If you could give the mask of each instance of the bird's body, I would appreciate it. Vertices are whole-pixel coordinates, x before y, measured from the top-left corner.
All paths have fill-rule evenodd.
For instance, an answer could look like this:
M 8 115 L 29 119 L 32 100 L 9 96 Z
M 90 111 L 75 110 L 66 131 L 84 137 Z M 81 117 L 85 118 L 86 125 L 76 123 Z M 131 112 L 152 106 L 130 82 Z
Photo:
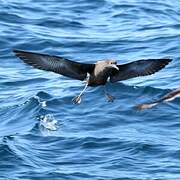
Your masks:
M 118 67 L 116 65 L 116 61 L 110 60 L 103 60 L 101 61 L 97 61 L 97 63 L 95 65 L 94 71 L 91 73 L 88 81 L 88 86 L 95 86 L 104 85 L 106 84 L 108 79 L 111 75 L 117 71 L 118 73 Z
M 109 77 L 111 82 L 115 82 L 141 76 L 151 75 L 165 67 L 172 59 L 158 59 L 140 60 L 121 65 L 117 65 L 117 62 L 113 60 L 106 60 L 98 61 L 94 64 L 89 64 L 81 63 L 69 60 L 62 57 L 36 53 L 23 51 L 19 50 L 14 50 L 17 57 L 18 57 L 26 63 L 38 69 L 54 72 L 74 79 L 81 80 L 86 80 L 86 86 L 94 86 L 105 85 Z

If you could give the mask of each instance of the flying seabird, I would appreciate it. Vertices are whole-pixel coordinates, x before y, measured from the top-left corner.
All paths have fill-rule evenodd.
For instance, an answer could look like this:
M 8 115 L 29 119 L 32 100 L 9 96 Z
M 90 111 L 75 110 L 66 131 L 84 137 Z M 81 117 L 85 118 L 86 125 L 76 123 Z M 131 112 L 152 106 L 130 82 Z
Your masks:
M 159 99 L 153 102 L 140 104 L 135 107 L 139 110 L 141 110 L 148 109 L 153 107 L 159 104 L 159 103 L 172 101 L 173 100 L 177 97 L 180 97 L 180 88 L 176 88 L 178 89 L 173 90 Z
M 81 103 L 81 97 L 88 86 L 94 86 L 105 85 L 109 78 L 112 83 L 140 76 L 144 76 L 153 74 L 158 71 L 165 67 L 168 63 L 173 60 L 167 58 L 159 59 L 154 59 L 140 60 L 132 62 L 125 64 L 118 65 L 116 61 L 109 59 L 98 61 L 94 64 L 88 64 L 77 62 L 58 56 L 29 52 L 24 51 L 20 50 L 13 50 L 17 57 L 24 61 L 24 63 L 28 64 L 38 69 L 54 72 L 71 78 L 83 81 L 84 80 L 86 81 L 86 85 L 81 93 L 73 99 L 73 103 Z M 108 100 L 108 101 L 112 102 L 115 98 L 108 93 L 104 90 L 105 94 Z

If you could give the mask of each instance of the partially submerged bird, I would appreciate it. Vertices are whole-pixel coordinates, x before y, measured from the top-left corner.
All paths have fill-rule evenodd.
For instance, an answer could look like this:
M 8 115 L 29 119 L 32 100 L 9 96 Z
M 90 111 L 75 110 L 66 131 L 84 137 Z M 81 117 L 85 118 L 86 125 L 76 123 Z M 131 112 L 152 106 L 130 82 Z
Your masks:
M 180 88 L 178 88 L 174 90 L 165 95 L 159 99 L 155 101 L 149 103 L 145 103 L 137 105 L 136 107 L 138 110 L 142 110 L 151 108 L 159 104 L 159 103 L 171 101 L 175 99 L 176 97 L 180 97 Z
M 15 55 L 26 63 L 38 69 L 54 72 L 74 79 L 87 81 L 85 87 L 81 93 L 73 99 L 73 103 L 81 103 L 81 97 L 88 86 L 94 86 L 105 85 L 108 79 L 110 78 L 110 82 L 114 83 L 115 82 L 124 80 L 140 76 L 144 76 L 153 74 L 158 71 L 165 67 L 168 63 L 173 60 L 166 58 L 162 59 L 158 59 L 140 60 L 120 65 L 117 64 L 117 61 L 111 60 L 106 60 L 98 61 L 94 64 L 87 64 L 73 61 L 66 59 L 62 57 L 50 55 L 24 51 L 20 50 L 14 50 Z M 112 102 L 115 98 L 104 90 L 106 96 L 108 101 Z

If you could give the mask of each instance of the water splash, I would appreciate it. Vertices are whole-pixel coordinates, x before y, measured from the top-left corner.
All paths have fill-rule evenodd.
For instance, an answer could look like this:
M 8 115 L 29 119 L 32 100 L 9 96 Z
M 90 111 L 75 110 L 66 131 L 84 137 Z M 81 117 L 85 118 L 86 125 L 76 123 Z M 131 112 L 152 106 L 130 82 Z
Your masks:
M 38 100 L 39 104 L 43 107 L 47 107 L 47 102 L 46 101 L 42 101 L 40 97 L 38 96 L 34 96 L 34 98 Z
M 44 128 L 51 131 L 56 131 L 58 128 L 58 122 L 57 121 L 52 114 L 46 114 L 48 115 L 40 116 L 40 127 L 43 128 Z

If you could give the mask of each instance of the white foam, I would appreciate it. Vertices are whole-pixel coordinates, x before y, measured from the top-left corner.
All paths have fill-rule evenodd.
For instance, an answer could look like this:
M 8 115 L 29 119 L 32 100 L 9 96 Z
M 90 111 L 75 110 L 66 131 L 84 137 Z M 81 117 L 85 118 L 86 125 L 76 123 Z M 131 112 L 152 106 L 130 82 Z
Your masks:
M 39 97 L 35 95 L 34 98 L 38 100 L 38 101 L 42 107 L 47 107 L 47 101 L 41 101 L 40 97 Z
M 55 131 L 58 129 L 58 122 L 57 121 L 52 114 L 48 114 L 44 116 L 41 116 L 40 119 L 40 126 L 48 130 Z
M 46 105 L 47 102 L 45 101 L 41 101 L 43 102 L 40 102 L 42 107 L 47 107 L 47 103 Z

